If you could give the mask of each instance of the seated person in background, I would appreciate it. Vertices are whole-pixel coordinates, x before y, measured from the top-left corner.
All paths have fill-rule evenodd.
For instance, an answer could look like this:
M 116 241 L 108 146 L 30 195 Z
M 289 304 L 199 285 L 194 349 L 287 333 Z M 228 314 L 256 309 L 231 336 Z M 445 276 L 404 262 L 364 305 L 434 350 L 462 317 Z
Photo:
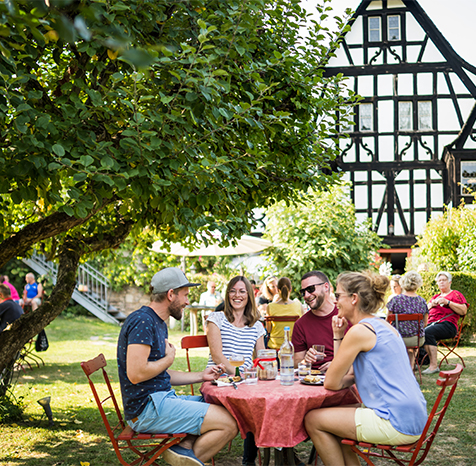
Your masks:
M 11 298 L 15 303 L 19 304 L 20 302 L 20 297 L 16 289 L 9 281 L 8 275 L 4 275 L 3 278 L 0 275 L 0 283 L 7 285 L 10 289 L 11 294 Z
M 0 333 L 10 324 L 19 318 L 20 318 L 23 313 L 23 310 L 20 305 L 16 303 L 12 300 L 11 295 L 10 288 L 5 284 L 0 284 Z
M 390 282 L 391 294 L 388 298 L 387 302 L 390 302 L 394 297 L 399 295 L 402 293 L 402 289 L 400 281 L 401 277 L 401 275 L 397 274 L 390 276 Z
M 291 281 L 286 277 L 281 277 L 278 282 L 278 292 L 279 298 L 277 301 L 268 304 L 267 316 L 301 316 L 302 312 L 301 302 L 289 299 L 292 290 Z M 270 335 L 267 346 L 270 348 L 279 350 L 284 340 L 284 327 L 289 326 L 292 333 L 295 322 L 270 322 L 267 324 L 269 333 Z
M 404 342 L 407 347 L 418 345 L 418 332 L 420 337 L 420 346 L 423 346 L 425 333 L 424 328 L 428 319 L 428 308 L 425 300 L 421 296 L 417 295 L 416 290 L 424 283 L 419 273 L 414 271 L 409 271 L 399 279 L 403 292 L 395 297 L 387 303 L 387 308 L 390 314 L 424 314 L 424 321 L 420 324 L 416 321 L 403 321 L 398 323 L 398 330 L 403 338 Z M 411 348 L 407 348 L 408 355 L 410 360 L 410 367 L 413 368 L 415 360 L 415 351 Z
M 260 316 L 256 306 L 253 289 L 249 281 L 243 276 L 236 276 L 229 281 L 227 288 L 224 303 L 224 312 L 216 311 L 209 315 L 207 322 L 207 334 L 210 353 L 208 365 L 217 364 L 225 366 L 227 374 L 235 375 L 235 367 L 230 364 L 229 359 L 232 354 L 239 354 L 244 356 L 244 366 L 251 367 L 253 363 L 253 352 L 265 348 L 264 341 L 265 329 L 259 320 Z M 244 465 L 254 465 L 257 454 L 257 448 L 254 441 L 254 435 L 249 431 L 244 441 L 244 452 L 242 461 Z
M 271 276 L 266 278 L 262 285 L 260 289 L 261 293 L 257 299 L 257 304 L 258 310 L 262 316 L 266 315 L 267 311 L 267 307 L 270 302 L 275 302 L 279 298 L 277 286 L 277 277 Z
M 31 306 L 32 311 L 35 311 L 41 304 L 41 299 L 43 295 L 43 287 L 35 281 L 35 277 L 33 273 L 28 273 L 25 277 L 26 284 L 24 288 L 23 297 L 20 304 L 23 306 Z
M 334 347 L 332 325 L 332 320 L 333 316 L 337 315 L 337 308 L 330 295 L 330 283 L 328 278 L 323 272 L 317 271 L 307 272 L 302 278 L 301 285 L 301 295 L 310 309 L 295 323 L 292 336 L 292 342 L 294 346 L 294 364 L 296 368 L 303 359 L 312 364 L 313 369 L 326 370 L 333 358 L 334 354 Z M 315 344 L 325 345 L 325 353 L 323 359 L 317 359 L 323 355 L 311 347 Z
M 178 320 L 182 318 L 184 308 L 189 304 L 188 295 L 190 287 L 200 285 L 190 282 L 179 268 L 165 268 L 154 275 L 150 285 L 151 303 L 135 311 L 128 316 L 123 325 L 118 339 L 117 356 L 119 376 L 125 416 L 128 425 L 137 432 L 158 433 L 184 432 L 188 434 L 180 443 L 164 451 L 163 456 L 164 460 L 173 466 L 200 466 L 215 455 L 220 449 L 236 436 L 238 429 L 234 419 L 224 407 L 206 404 L 201 396 L 177 396 L 170 385 L 184 385 L 217 379 L 226 368 L 214 365 L 201 372 L 181 372 L 170 369 L 175 359 L 175 347 L 168 342 L 168 329 L 165 321 L 171 316 Z
M 451 289 L 452 275 L 448 272 L 439 272 L 436 277 L 436 280 L 440 293 L 432 297 L 428 303 L 429 313 L 428 324 L 425 330 L 425 340 L 424 344 L 430 360 L 429 367 L 421 373 L 430 374 L 439 372 L 437 361 L 437 341 L 439 340 L 452 338 L 456 336 L 458 329 L 458 321 L 460 317 L 466 315 L 469 305 L 462 293 Z
M 338 308 L 338 316 L 333 317 L 333 336 L 335 343 L 335 356 L 327 372 L 323 387 L 329 390 L 340 390 L 356 384 L 364 406 L 344 406 L 316 409 L 309 412 L 305 418 L 306 429 L 324 465 L 360 465 L 360 461 L 349 445 L 341 445 L 341 438 L 348 438 L 362 442 L 398 445 L 415 443 L 419 439 L 427 420 L 426 401 L 408 363 L 406 349 L 398 332 L 387 322 L 372 315 L 383 303 L 389 281 L 387 277 L 367 272 L 361 273 L 352 272 L 339 275 L 335 294 Z M 345 333 L 349 322 L 354 325 Z

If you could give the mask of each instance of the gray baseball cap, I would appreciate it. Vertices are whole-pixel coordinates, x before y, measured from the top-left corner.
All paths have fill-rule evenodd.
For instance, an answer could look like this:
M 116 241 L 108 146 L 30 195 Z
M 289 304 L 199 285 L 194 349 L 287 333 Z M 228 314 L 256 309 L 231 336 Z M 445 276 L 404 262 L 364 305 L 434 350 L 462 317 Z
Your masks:
M 165 268 L 156 273 L 153 277 L 151 281 L 151 286 L 153 289 L 153 293 L 161 293 L 166 292 L 171 289 L 173 290 L 184 287 L 189 287 L 200 286 L 200 283 L 190 283 L 183 272 L 178 268 Z

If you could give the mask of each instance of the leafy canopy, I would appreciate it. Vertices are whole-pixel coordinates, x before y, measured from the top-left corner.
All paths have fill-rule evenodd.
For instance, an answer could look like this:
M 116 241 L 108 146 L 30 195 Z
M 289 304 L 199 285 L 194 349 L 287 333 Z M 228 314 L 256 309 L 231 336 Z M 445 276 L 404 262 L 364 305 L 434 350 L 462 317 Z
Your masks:
M 294 192 L 329 181 L 322 171 L 336 155 L 335 113 L 350 103 L 338 88 L 342 77 L 322 78 L 322 68 L 328 57 L 324 34 L 329 35 L 332 46 L 339 37 L 327 31 L 317 22 L 313 24 L 305 41 L 299 34 L 307 14 L 295 0 L 210 1 L 194 0 L 157 1 L 53 0 L 48 1 L 3 2 L 0 6 L 0 120 L 1 124 L 0 239 L 6 239 L 29 223 L 58 212 L 77 220 L 74 227 L 58 225 L 56 235 L 76 228 L 85 237 L 107 231 L 120 220 L 131 221 L 138 230 L 150 225 L 172 241 L 194 236 L 197 231 L 221 230 L 226 238 L 240 235 L 250 229 L 252 207 L 294 197 Z M 330 7 L 321 7 L 323 18 L 329 14 Z
M 381 240 L 368 223 L 357 224 L 354 206 L 350 200 L 344 184 L 337 184 L 328 190 L 308 190 L 297 203 L 287 205 L 283 201 L 269 208 L 267 212 L 268 221 L 265 234 L 274 244 L 269 256 L 279 272 L 279 276 L 288 276 L 294 284 L 299 283 L 303 274 L 313 270 L 321 270 L 333 281 L 339 273 L 347 271 L 360 271 L 367 268 L 374 259 L 374 253 L 380 246 Z

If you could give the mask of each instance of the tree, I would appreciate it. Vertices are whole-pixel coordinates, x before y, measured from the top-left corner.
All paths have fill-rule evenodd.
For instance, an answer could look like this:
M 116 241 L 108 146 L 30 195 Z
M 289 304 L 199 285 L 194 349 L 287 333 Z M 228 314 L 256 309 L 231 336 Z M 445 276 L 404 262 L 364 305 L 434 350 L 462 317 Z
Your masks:
M 357 224 L 354 207 L 347 193 L 345 184 L 337 184 L 329 189 L 310 189 L 298 202 L 286 205 L 284 200 L 270 207 L 267 211 L 268 220 L 265 234 L 273 243 L 269 258 L 276 268 L 279 276 L 287 276 L 294 284 L 299 283 L 303 274 L 313 270 L 323 271 L 331 280 L 335 280 L 338 274 L 345 271 L 359 271 L 369 268 L 371 262 L 375 259 L 374 255 L 380 246 L 381 240 L 376 233 L 372 231 L 370 223 Z
M 58 316 L 71 297 L 79 261 L 120 245 L 128 236 L 149 229 L 165 241 L 194 242 L 220 230 L 224 244 L 248 231 L 253 223 L 251 209 L 294 198 L 296 191 L 328 183 L 334 177 L 327 171 L 337 152 L 336 112 L 345 114 L 354 97 L 341 89 L 342 76 L 323 78 L 323 69 L 345 26 L 339 18 L 339 32 L 331 33 L 319 22 L 312 23 L 304 40 L 299 34 L 307 15 L 297 0 L 20 0 L 0 2 L 0 164 L 0 265 L 37 247 L 59 263 L 58 281 L 52 293 L 40 308 L 16 321 L 11 330 L 0 335 L 0 371 L 22 345 Z M 328 16 L 330 0 L 323 0 L 320 20 Z
M 433 216 L 426 225 L 421 235 L 417 237 L 418 257 L 419 261 L 428 263 L 433 265 L 436 270 L 459 271 L 476 271 L 476 210 L 469 208 L 463 202 L 456 208 L 446 208 L 443 215 Z

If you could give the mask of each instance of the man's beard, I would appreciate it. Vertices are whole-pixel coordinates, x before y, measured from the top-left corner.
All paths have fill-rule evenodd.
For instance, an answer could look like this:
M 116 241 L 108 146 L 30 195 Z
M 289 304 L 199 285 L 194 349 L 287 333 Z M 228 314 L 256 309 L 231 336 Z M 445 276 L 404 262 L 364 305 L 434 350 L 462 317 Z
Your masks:
M 321 293 L 321 294 L 318 295 L 312 305 L 311 309 L 320 309 L 320 308 L 324 302 L 325 298 L 325 295 Z
M 170 304 L 168 310 L 169 310 L 169 314 L 177 320 L 181 320 L 183 313 L 183 306 L 177 303 L 174 302 Z

